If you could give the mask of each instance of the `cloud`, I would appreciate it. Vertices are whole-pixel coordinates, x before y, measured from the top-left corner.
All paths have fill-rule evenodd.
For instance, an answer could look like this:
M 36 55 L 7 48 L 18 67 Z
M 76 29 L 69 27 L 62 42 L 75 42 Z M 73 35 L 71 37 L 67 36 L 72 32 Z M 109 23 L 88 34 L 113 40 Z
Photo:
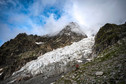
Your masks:
M 25 32 L 27 30 L 23 29 L 17 29 L 19 28 L 10 29 L 7 24 L 0 24 L 1 28 L 0 29 L 0 40 L 2 40 L 4 42 L 9 40 L 13 38 L 18 34 L 22 32 Z
M 68 3 L 65 9 L 66 12 L 77 22 L 82 26 L 84 31 L 88 34 L 91 35 L 91 32 L 96 33 L 99 29 L 102 26 L 107 23 L 114 23 L 118 24 L 123 23 L 126 21 L 126 6 L 123 4 L 126 4 L 126 1 L 124 0 L 103 0 L 105 1 L 101 0 L 70 0 L 70 6 Z M 86 26 L 86 30 L 85 28 L 84 26 Z
M 99 0 L 87 0 L 89 1 L 83 0 L 74 0 L 72 9 L 69 9 L 73 11 L 72 14 L 70 11 L 70 15 L 71 15 L 76 19 L 82 24 L 86 25 L 87 26 L 93 26 L 97 24 L 103 24 L 107 22 L 114 23 L 119 23 L 119 21 L 124 19 L 125 21 L 126 17 L 126 14 L 125 16 L 126 10 L 124 10 L 126 7 L 126 6 L 122 5 L 125 3 L 126 3 L 126 1 L 122 0 L 107 0 L 103 1 Z
M 49 18 L 48 17 L 47 22 L 44 26 L 45 31 L 49 34 L 57 34 L 55 33 L 61 30 L 61 29 L 65 27 L 65 25 L 72 21 L 66 14 L 62 15 L 62 17 L 61 17 L 57 20 L 54 19 L 54 15 L 52 13 Z
M 91 35 L 92 33 L 96 33 L 99 29 L 102 26 L 106 23 L 115 23 L 117 24 L 124 23 L 125 20 L 126 22 L 126 5 L 125 7 L 126 1 L 124 0 L 0 0 L 0 41 L 2 41 L 4 42 L 10 39 L 15 37 L 18 33 L 25 32 L 28 34 L 35 34 L 39 35 L 50 34 L 55 33 L 60 30 L 67 24 L 72 21 L 76 22 L 80 25 L 82 29 L 86 34 Z

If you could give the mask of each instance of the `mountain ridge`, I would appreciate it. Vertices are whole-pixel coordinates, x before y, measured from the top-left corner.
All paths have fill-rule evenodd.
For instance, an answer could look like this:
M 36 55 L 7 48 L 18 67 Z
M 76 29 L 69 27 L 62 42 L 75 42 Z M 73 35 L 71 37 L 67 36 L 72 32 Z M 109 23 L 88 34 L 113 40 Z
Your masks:
M 80 34 L 86 36 L 86 34 L 81 31 L 83 30 L 81 30 L 79 25 L 75 22 L 70 22 L 67 26 L 66 25 L 64 29 L 63 29 L 58 33 L 59 35 L 66 34 L 70 35 L 71 33 L 75 33 Z

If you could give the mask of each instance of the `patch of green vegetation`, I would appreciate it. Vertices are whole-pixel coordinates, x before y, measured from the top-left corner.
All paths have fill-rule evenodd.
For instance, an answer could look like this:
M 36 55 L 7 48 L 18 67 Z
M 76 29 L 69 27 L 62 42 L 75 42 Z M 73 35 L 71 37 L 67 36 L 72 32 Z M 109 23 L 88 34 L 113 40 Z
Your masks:
M 65 78 L 64 83 L 65 84 L 71 84 L 73 83 L 69 80 L 66 80 Z
M 125 25 L 119 25 L 111 24 L 107 24 L 101 28 L 97 34 L 95 38 L 95 44 L 94 49 L 95 49 L 97 54 L 98 54 L 108 47 L 109 46 L 111 46 L 117 42 L 118 40 L 123 38 L 126 37 L 126 30 Z

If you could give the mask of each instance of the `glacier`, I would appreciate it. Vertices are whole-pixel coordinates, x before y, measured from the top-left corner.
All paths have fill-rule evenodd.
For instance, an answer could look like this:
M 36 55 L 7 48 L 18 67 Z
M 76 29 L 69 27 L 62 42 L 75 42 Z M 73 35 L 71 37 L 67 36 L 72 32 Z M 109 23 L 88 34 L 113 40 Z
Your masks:
M 35 76 L 39 74 L 44 74 L 42 75 L 48 77 L 50 76 L 63 73 L 63 72 L 67 72 L 70 68 L 74 66 L 75 62 L 79 61 L 80 62 L 79 60 L 83 60 L 81 59 L 84 58 L 88 60 L 89 60 L 89 57 L 88 57 L 92 52 L 92 47 L 94 44 L 94 37 L 87 37 L 89 38 L 85 38 L 78 42 L 74 42 L 74 43 L 68 46 L 62 47 L 64 48 L 59 48 L 57 49 L 44 54 L 44 55 L 39 56 L 36 60 L 33 60 L 29 62 L 19 70 L 15 72 L 14 72 L 12 76 L 14 76 L 16 78 L 19 76 L 25 77 L 26 76 L 29 74 L 33 76 Z

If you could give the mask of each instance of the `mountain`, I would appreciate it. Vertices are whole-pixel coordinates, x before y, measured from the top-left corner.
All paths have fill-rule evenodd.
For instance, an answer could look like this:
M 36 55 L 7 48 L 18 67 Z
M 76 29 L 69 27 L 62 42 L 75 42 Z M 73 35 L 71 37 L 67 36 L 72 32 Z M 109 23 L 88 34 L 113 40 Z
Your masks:
M 78 36 L 82 35 L 86 36 L 86 34 L 81 31 L 83 30 L 81 30 L 79 25 L 75 22 L 70 22 L 67 26 L 58 33 L 58 35 L 65 35 L 70 36 L 68 35 L 73 36 L 75 36 L 77 33 Z
M 94 57 L 94 59 L 90 62 L 85 63 L 80 66 L 79 70 L 70 72 L 63 76 L 58 80 L 54 83 L 57 84 L 126 84 L 126 49 L 126 24 L 117 25 L 115 24 L 111 24 L 107 23 L 99 30 L 95 37 L 95 42 L 92 51 L 92 57 Z
M 50 51 L 52 51 L 58 48 L 61 48 L 71 44 L 74 42 L 80 41 L 82 39 L 87 37 L 83 32 L 82 33 L 78 24 L 77 26 L 77 23 L 72 22 L 67 25 L 58 33 L 53 36 L 48 35 L 42 36 L 32 35 L 28 35 L 24 33 L 21 33 L 14 38 L 9 41 L 4 43 L 0 48 L 0 65 L 1 73 L 0 77 L 2 81 L 3 80 L 6 79 L 12 75 L 12 73 L 18 70 L 28 62 L 32 60 L 38 59 L 37 58 L 37 57 L 42 55 Z M 78 32 L 72 31 L 74 30 L 78 30 Z M 67 32 L 68 34 L 65 33 Z
M 0 72 L 1 77 L 5 78 L 4 79 L 3 81 L 0 81 L 1 84 L 55 84 L 126 84 L 126 78 L 125 80 L 126 72 L 126 39 L 126 23 L 124 24 L 119 25 L 107 23 L 102 27 L 100 29 L 95 36 L 96 37 L 88 37 L 82 32 L 81 31 L 80 27 L 76 23 L 72 22 L 67 25 L 62 30 L 57 33 L 52 35 L 53 36 L 48 35 L 42 36 L 36 36 L 23 34 L 19 34 L 15 39 L 4 44 L 1 48 L 1 54 L 0 52 L 2 58 L 1 63 L 5 63 L 2 60 L 4 60 L 6 64 L 7 65 L 1 65 Z M 11 52 L 17 50 L 18 48 L 19 52 L 17 53 L 13 52 L 15 57 L 9 55 Z M 9 65 L 7 59 L 12 61 L 9 61 L 10 65 Z M 15 67 L 20 65 L 20 68 Z M 3 59 L 5 55 L 6 59 Z M 12 49 L 10 50 L 6 51 L 8 50 L 6 49 Z M 9 58 L 13 58 L 13 61 L 11 59 Z M 35 55 L 31 55 L 31 53 L 33 54 Z M 12 62 L 16 61 L 16 63 Z M 8 53 L 5 52 L 7 51 Z

